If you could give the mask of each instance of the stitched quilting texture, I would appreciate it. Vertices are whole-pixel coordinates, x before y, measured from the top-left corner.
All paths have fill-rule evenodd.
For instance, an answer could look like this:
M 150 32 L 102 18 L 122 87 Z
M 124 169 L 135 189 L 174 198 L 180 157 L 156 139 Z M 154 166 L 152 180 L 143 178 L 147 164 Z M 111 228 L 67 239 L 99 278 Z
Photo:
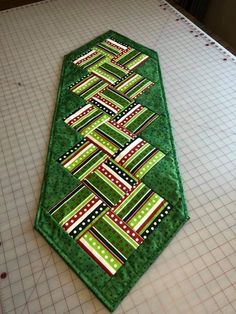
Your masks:
M 71 53 L 65 57 L 52 129 L 44 181 L 35 226 L 108 308 L 113 310 L 163 249 L 172 237 L 188 218 L 180 177 L 177 165 L 158 61 L 156 53 L 110 30 L 88 44 Z

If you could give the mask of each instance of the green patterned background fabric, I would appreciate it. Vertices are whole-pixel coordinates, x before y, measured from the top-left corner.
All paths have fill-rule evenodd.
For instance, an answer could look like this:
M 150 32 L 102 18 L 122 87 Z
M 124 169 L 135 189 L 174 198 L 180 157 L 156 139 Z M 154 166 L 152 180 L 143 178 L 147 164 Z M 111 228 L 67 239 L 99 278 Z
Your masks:
M 158 56 L 156 52 L 133 41 L 113 31 L 109 31 L 85 45 L 73 51 L 64 57 L 59 88 L 52 125 L 44 177 L 36 219 L 35 227 L 104 304 L 109 310 L 113 311 L 166 246 L 175 234 L 189 218 L 184 197 L 164 91 Z

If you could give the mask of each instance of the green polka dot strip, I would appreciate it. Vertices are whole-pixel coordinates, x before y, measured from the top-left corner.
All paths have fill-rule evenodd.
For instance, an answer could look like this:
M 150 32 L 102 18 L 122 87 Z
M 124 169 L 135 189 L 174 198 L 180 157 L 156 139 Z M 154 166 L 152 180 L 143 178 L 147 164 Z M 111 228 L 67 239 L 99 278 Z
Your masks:
M 70 90 L 77 95 L 82 97 L 83 99 L 87 100 L 91 99 L 94 95 L 108 87 L 108 83 L 107 83 L 103 80 L 102 80 L 93 74 L 90 75 L 84 78 L 79 81 L 74 83 L 70 86 Z
M 44 179 L 35 223 L 35 227 L 105 305 L 110 311 L 114 310 L 141 276 L 154 261 L 176 233 L 189 218 L 185 202 L 181 179 L 178 167 L 157 53 L 113 31 L 109 31 L 65 56 L 62 71 L 55 112 L 52 126 Z
M 84 136 L 85 136 L 102 124 L 110 119 L 110 116 L 91 104 L 89 103 L 84 106 L 80 108 L 73 113 L 68 116 L 64 120 L 66 124 L 82 134 Z
M 129 69 L 133 69 L 139 66 L 149 58 L 149 57 L 141 52 L 134 49 L 130 47 L 127 47 L 129 48 L 123 51 L 118 55 L 116 55 L 112 60 L 124 66 Z
M 159 116 L 156 113 L 149 110 L 145 107 L 140 104 L 134 103 L 132 103 L 132 104 L 124 109 L 118 114 L 114 117 L 114 120 L 120 125 L 124 127 L 128 130 L 135 134 L 137 134 L 141 132 Z
M 154 84 L 154 83 L 150 81 L 144 77 L 139 74 L 135 73 L 131 73 L 128 77 L 121 81 L 120 83 L 116 84 L 116 89 L 120 92 L 126 95 L 132 99 L 135 99 L 143 93 Z
M 102 79 L 112 84 L 117 82 L 119 80 L 128 75 L 130 71 L 126 68 L 119 64 L 114 61 L 112 61 L 104 63 L 92 71 L 93 73 Z
M 89 73 L 94 71 L 95 70 L 100 66 L 105 63 L 109 61 L 110 59 L 109 57 L 104 55 L 98 51 L 97 51 L 94 49 L 92 49 L 92 50 L 76 59 L 73 62 L 74 64 L 79 66 L 89 72 Z

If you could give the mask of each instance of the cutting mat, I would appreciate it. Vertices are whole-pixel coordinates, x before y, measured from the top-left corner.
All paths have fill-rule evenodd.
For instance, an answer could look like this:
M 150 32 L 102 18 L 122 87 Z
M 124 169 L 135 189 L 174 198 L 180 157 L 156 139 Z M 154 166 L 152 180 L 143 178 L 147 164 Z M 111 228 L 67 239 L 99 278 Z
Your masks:
M 181 171 L 191 219 L 184 227 L 122 303 L 115 313 L 188 313 L 236 313 L 235 235 L 236 197 L 236 59 L 227 51 L 163 1 L 151 0 L 144 1 L 136 0 L 95 0 L 85 1 L 59 0 L 41 2 L 36 4 L 0 12 L 0 69 L 0 135 L 1 139 L 0 154 L 1 241 L 0 267 L 1 301 L 3 313 L 87 313 L 107 313 L 106 309 L 33 228 L 43 174 L 50 129 L 63 55 L 84 44 L 105 31 L 112 29 L 146 46 L 158 51 Z

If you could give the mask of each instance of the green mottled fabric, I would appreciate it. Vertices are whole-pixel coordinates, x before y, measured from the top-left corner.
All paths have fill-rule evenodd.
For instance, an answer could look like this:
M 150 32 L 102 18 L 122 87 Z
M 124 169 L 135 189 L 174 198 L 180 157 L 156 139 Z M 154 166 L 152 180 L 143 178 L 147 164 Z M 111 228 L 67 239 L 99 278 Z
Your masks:
M 113 31 L 109 31 L 65 56 L 62 68 L 59 88 L 52 125 L 45 170 L 38 210 L 35 222 L 35 227 L 46 239 L 49 243 L 62 257 L 75 272 L 105 305 L 109 310 L 113 311 L 163 250 L 189 217 L 185 203 L 182 185 L 175 152 L 174 144 L 164 91 L 158 56 L 156 52 L 133 41 Z M 88 75 L 87 71 L 72 63 L 74 60 L 94 47 L 104 55 L 108 56 L 117 53 L 117 49 L 109 47 L 109 53 L 102 49 L 107 49 L 103 41 L 110 37 L 148 56 L 148 60 L 136 68 L 135 72 L 145 78 L 145 82 L 154 82 L 153 86 L 134 100 L 159 116 L 138 135 L 140 137 L 166 155 L 142 178 L 142 182 L 149 188 L 169 202 L 173 208 L 152 234 L 131 254 L 124 265 L 111 277 L 63 230 L 58 222 L 64 217 L 60 214 L 50 215 L 49 209 L 64 198 L 67 194 L 80 185 L 80 181 L 62 166 L 57 160 L 74 145 L 83 139 L 83 135 L 66 125 L 63 119 L 84 105 L 85 101 L 69 89 L 75 82 L 79 82 L 82 78 Z M 66 214 L 68 210 L 66 206 L 63 210 Z M 127 101 L 124 105 L 128 105 L 132 102 Z M 81 198 L 87 195 L 80 194 Z M 124 212 L 129 211 L 125 207 Z

